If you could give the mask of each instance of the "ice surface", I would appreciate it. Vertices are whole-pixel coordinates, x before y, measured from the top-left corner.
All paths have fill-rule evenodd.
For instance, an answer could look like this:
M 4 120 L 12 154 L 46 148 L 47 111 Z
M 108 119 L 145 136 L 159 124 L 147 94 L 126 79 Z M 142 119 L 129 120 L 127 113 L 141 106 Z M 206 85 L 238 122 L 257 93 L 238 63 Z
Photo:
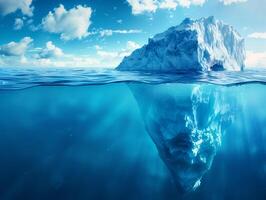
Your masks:
M 147 130 L 154 142 L 162 159 L 170 171 L 179 189 L 184 192 L 195 190 L 200 185 L 201 179 L 206 172 L 210 169 L 217 147 L 221 144 L 222 128 L 223 124 L 230 121 L 230 109 L 223 96 L 223 92 L 213 86 L 209 85 L 202 86 L 198 85 L 185 85 L 173 84 L 157 85 L 153 86 L 149 85 L 137 85 L 131 84 L 130 87 L 140 107 Z
M 129 57 L 125 57 L 117 69 L 122 70 L 135 70 L 158 71 L 168 71 L 188 70 L 199 71 L 224 70 L 229 70 L 238 71 L 244 69 L 245 54 L 244 39 L 235 31 L 233 27 L 226 24 L 211 17 L 207 18 L 202 18 L 198 20 L 186 19 L 178 26 L 169 28 L 168 30 L 160 34 L 155 35 L 148 43 L 141 48 L 134 51 Z
M 221 137 L 223 130 L 223 123 L 230 119 L 230 109 L 222 95 L 222 91 L 218 91 L 211 86 L 191 85 L 173 87 L 171 84 L 155 86 L 145 86 L 139 87 L 134 85 L 130 87 L 140 107 L 147 130 L 154 142 L 162 159 L 170 171 L 179 189 L 185 192 L 194 190 L 200 185 L 202 177 L 211 167 L 217 148 L 221 143 Z M 139 49 L 134 51 L 129 57 L 126 57 L 118 67 L 117 70 L 140 70 L 149 71 L 172 72 L 180 70 L 203 71 L 209 71 L 228 70 L 239 71 L 244 69 L 245 51 L 243 38 L 234 30 L 232 26 L 227 25 L 220 21 L 214 19 L 214 17 L 210 17 L 197 20 L 185 19 L 179 26 L 173 27 L 149 40 L 148 44 Z

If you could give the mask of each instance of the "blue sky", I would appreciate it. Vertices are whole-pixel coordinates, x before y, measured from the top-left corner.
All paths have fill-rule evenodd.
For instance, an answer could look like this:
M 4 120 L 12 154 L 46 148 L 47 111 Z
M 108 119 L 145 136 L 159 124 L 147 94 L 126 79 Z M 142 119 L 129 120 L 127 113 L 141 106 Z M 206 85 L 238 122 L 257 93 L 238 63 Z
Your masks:
M 266 0 L 0 0 L 0 67 L 16 66 L 27 67 L 37 66 L 46 67 L 114 67 L 121 61 L 124 56 L 128 55 L 135 49 L 147 43 L 148 38 L 155 34 L 163 31 L 172 26 L 177 25 L 186 17 L 196 18 L 207 17 L 212 15 L 226 23 L 233 25 L 246 40 L 247 58 L 247 65 L 253 67 L 266 67 Z

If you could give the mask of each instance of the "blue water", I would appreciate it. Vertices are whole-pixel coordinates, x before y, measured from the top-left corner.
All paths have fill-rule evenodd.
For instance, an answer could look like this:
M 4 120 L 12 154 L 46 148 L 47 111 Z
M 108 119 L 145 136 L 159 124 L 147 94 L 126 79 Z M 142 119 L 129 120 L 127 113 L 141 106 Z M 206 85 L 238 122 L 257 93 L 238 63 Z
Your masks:
M 249 199 L 266 200 L 266 111 L 265 107 L 266 97 L 266 70 L 253 70 L 242 72 L 220 72 L 187 74 L 181 73 L 173 75 L 132 72 L 119 72 L 111 70 L 61 69 L 11 69 L 0 69 L 0 200 L 35 200 L 60 199 L 69 200 L 106 199 L 110 200 L 125 199 L 144 199 L 161 200 L 182 199 L 191 200 Z M 210 118 L 220 107 L 225 109 L 221 117 L 212 119 L 221 128 L 221 132 L 215 129 L 214 134 L 221 133 L 220 145 L 215 145 L 215 151 L 206 155 L 210 167 L 203 166 L 204 172 L 200 185 L 195 191 L 181 192 L 164 153 L 162 153 L 158 139 L 158 130 L 162 131 L 162 137 L 169 137 L 177 132 L 186 133 L 187 128 L 182 120 L 184 115 L 193 113 L 193 90 L 198 87 L 208 101 L 203 100 L 197 109 L 196 119 L 198 127 L 206 127 Z M 182 173 L 192 173 L 190 166 L 182 165 Z M 171 144 L 188 148 L 185 143 Z M 226 123 L 220 124 L 225 115 Z M 171 156 L 179 156 L 174 152 Z M 190 168 L 185 171 L 184 166 Z

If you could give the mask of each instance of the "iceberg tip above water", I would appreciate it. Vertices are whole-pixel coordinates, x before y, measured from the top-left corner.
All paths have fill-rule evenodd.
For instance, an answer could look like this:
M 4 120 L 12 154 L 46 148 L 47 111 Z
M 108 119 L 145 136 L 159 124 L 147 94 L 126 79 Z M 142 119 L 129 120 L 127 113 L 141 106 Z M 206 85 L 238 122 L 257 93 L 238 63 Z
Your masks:
M 151 38 L 147 44 L 136 50 L 129 56 L 124 58 L 123 60 L 117 68 L 118 70 L 141 71 L 161 71 L 165 72 L 178 71 L 214 71 L 221 70 L 240 71 L 244 69 L 245 65 L 244 63 L 246 54 L 245 51 L 245 44 L 244 40 L 240 35 L 233 27 L 217 20 L 212 15 L 211 17 L 194 20 L 187 18 L 179 25 L 170 28 L 165 32 L 158 34 Z

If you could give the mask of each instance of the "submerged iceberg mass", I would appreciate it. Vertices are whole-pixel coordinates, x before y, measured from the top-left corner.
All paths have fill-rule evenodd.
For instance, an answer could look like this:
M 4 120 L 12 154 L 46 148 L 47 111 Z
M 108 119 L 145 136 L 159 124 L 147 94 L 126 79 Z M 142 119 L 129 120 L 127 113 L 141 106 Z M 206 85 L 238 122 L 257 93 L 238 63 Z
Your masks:
M 207 173 L 211 166 L 217 150 L 221 143 L 224 129 L 230 123 L 232 116 L 231 109 L 224 96 L 223 90 L 211 85 L 189 85 L 175 84 L 153 85 L 143 85 L 134 83 L 129 86 L 139 106 L 140 111 L 142 115 L 146 129 L 157 148 L 159 155 L 169 170 L 178 189 L 181 193 L 185 193 L 196 190 L 200 186 L 202 177 Z
M 207 71 L 226 70 L 239 71 L 244 69 L 245 53 L 245 47 L 244 40 L 233 27 L 213 18 L 215 17 L 210 17 L 194 20 L 187 18 L 180 25 L 170 28 L 164 32 L 156 35 L 145 45 L 141 48 L 136 50 L 129 56 L 124 58 L 120 65 L 116 68 L 119 70 L 154 71 L 170 72 L 183 70 L 194 71 Z

